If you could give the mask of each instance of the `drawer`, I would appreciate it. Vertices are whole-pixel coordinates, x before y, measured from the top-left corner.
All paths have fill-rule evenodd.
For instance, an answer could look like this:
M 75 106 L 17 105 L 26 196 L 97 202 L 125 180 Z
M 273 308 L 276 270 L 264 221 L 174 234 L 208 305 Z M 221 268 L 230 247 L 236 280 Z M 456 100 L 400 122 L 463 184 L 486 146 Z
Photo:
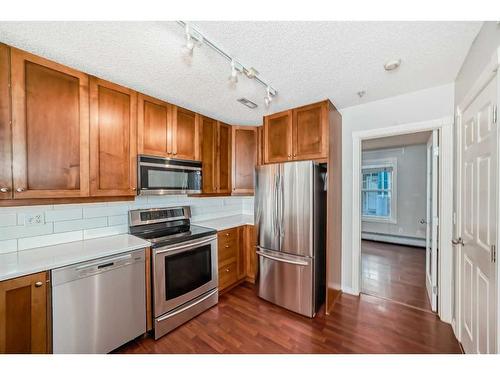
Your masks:
M 218 242 L 220 243 L 224 243 L 232 241 L 237 241 L 238 235 L 238 228 L 236 227 L 237 228 L 233 228 L 218 232 Z
M 226 266 L 220 267 L 219 270 L 219 289 L 222 290 L 231 285 L 237 282 L 238 278 L 237 277 L 237 266 L 236 262 L 232 262 Z
M 235 261 L 238 254 L 238 242 L 234 241 L 230 241 L 232 242 L 220 243 L 218 245 L 218 259 L 219 267 L 225 265 L 231 261 Z

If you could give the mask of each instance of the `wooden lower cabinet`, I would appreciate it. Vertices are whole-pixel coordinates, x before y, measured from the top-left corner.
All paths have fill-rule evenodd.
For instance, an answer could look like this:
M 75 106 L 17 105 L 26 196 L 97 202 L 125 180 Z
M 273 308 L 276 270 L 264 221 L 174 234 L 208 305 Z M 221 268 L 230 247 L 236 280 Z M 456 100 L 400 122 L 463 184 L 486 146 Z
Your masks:
M 246 225 L 225 230 L 218 232 L 218 260 L 219 282 L 219 292 L 223 292 L 239 283 L 244 281 L 255 282 L 256 261 L 255 248 L 255 231 L 253 225 Z
M 46 353 L 50 352 L 49 333 L 49 325 L 48 320 L 50 316 L 49 312 L 48 291 L 48 272 L 41 272 L 39 273 L 25 276 L 3 281 L 0 282 L 0 353 Z

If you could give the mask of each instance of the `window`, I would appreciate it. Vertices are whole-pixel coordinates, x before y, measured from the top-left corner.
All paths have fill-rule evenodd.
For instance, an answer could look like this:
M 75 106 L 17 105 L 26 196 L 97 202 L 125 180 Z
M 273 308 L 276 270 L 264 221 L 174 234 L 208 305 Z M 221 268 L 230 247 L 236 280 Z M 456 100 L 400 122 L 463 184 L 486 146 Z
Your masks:
M 394 165 L 387 165 L 385 166 L 367 166 L 363 167 L 362 176 L 362 210 L 363 220 L 386 221 L 395 222 L 394 180 L 395 170 Z

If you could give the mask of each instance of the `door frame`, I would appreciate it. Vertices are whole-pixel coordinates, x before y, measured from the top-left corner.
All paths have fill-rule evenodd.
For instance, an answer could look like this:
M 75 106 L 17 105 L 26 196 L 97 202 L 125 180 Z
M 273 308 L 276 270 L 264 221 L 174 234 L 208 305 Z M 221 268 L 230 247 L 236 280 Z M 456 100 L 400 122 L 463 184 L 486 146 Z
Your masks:
M 361 195 L 362 141 L 376 138 L 436 130 L 439 130 L 439 138 L 441 142 L 439 146 L 439 187 L 438 191 L 439 203 L 439 226 L 438 235 L 440 246 L 440 250 L 438 254 L 438 301 L 437 312 L 443 322 L 452 323 L 452 303 L 453 287 L 452 272 L 453 268 L 452 247 L 451 243 L 453 232 L 453 195 L 448 193 L 453 187 L 453 120 L 451 116 L 437 119 L 363 131 L 353 132 L 352 136 L 353 142 L 353 191 L 352 220 L 352 290 L 353 294 L 359 294 L 361 282 Z
M 500 127 L 500 121 L 498 118 L 498 111 L 500 111 L 500 74 L 497 73 L 500 66 L 500 46 L 493 53 L 485 68 L 484 68 L 460 103 L 456 105 L 455 114 L 455 121 L 456 125 L 455 134 L 456 159 L 455 172 L 455 195 L 456 199 L 454 231 L 456 239 L 462 236 L 460 223 L 462 213 L 461 196 L 462 192 L 461 185 L 461 179 L 462 175 L 461 171 L 462 155 L 461 149 L 462 139 L 462 114 L 482 91 L 493 79 L 497 79 L 497 121 L 496 126 Z M 461 321 L 461 297 L 460 288 L 462 279 L 461 270 L 462 246 L 456 246 L 455 278 L 455 301 L 454 308 L 455 318 L 452 323 L 453 330 L 459 342 L 462 342 Z M 500 244 L 500 201 L 499 197 L 500 181 L 500 173 L 497 173 L 497 239 L 496 243 L 497 253 L 497 262 L 496 260 L 497 271 L 497 337 L 500 338 L 500 262 L 498 259 L 498 252 Z M 497 344 L 496 353 L 500 353 L 500 339 L 497 339 Z M 497 131 L 497 144 L 500 145 L 500 131 Z M 500 146 L 497 154 L 498 161 L 500 159 Z

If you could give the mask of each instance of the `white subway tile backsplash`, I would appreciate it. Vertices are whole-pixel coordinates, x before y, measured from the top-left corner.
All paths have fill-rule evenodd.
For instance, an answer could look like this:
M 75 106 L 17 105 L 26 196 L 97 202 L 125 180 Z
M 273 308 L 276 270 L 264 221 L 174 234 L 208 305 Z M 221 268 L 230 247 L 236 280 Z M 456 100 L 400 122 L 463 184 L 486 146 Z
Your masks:
M 54 205 L 14 207 L 0 208 L 0 253 L 4 253 L 67 242 L 119 234 L 128 233 L 128 211 L 132 209 L 140 209 L 154 207 L 191 206 L 193 219 L 201 220 L 240 214 L 253 214 L 253 197 L 207 197 L 199 198 L 182 195 L 180 196 L 142 196 L 136 197 L 135 201 Z M 26 215 L 43 214 L 45 224 L 24 226 Z
M 0 254 L 8 253 L 10 252 L 14 252 L 18 250 L 17 247 L 17 240 L 15 239 L 10 240 L 0 241 Z
M 82 218 L 82 207 L 78 208 L 60 209 L 56 209 L 50 210 L 45 212 L 45 222 L 54 222 L 68 220 L 74 220 Z
M 53 232 L 53 227 L 52 223 L 47 223 L 42 225 L 22 226 L 0 227 L 0 240 L 16 239 L 19 238 L 36 236 L 40 235 L 49 234 Z
M 11 212 L 7 213 L 0 213 L 0 227 L 9 226 L 15 226 L 17 223 L 17 217 L 15 212 Z
M 83 239 L 82 231 L 74 231 L 72 232 L 68 232 L 52 234 L 47 235 L 24 238 L 18 240 L 18 250 L 24 250 L 33 248 L 53 245 L 61 243 L 71 242 L 78 241 Z
M 108 225 L 108 221 L 106 217 L 100 217 L 98 218 L 84 219 L 76 220 L 72 220 L 56 222 L 54 224 L 54 233 L 73 231 L 103 227 L 105 227 Z
M 128 224 L 128 216 L 126 213 L 125 215 L 121 215 L 109 216 L 108 219 L 108 225 L 111 226 L 126 224 Z
M 93 229 L 84 230 L 83 235 L 84 239 L 90 239 L 94 238 L 101 237 L 116 235 L 126 233 L 128 233 L 128 224 L 124 224 L 126 225 L 121 225 L 105 227 Z
M 123 214 L 127 214 L 130 208 L 130 204 L 122 203 L 120 204 L 116 204 L 99 206 L 95 207 L 87 207 L 83 209 L 83 217 L 86 218 L 99 217 L 117 215 Z

